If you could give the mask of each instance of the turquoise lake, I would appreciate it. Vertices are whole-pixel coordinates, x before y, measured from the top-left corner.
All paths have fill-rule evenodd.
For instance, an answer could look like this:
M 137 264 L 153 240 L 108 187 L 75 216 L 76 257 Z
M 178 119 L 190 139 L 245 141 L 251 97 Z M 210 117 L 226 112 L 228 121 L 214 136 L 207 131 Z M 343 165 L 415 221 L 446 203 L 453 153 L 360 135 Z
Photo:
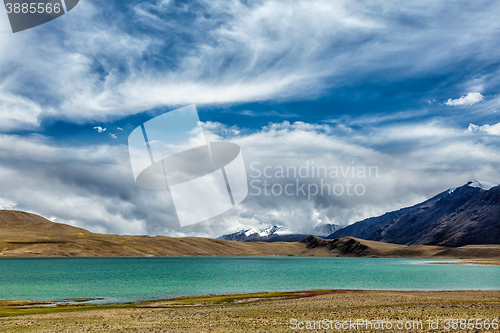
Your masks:
M 0 258 L 0 300 L 57 300 L 73 298 L 103 298 L 93 303 L 131 302 L 199 295 L 322 289 L 408 290 L 500 290 L 500 266 L 470 265 L 426 264 L 430 260 L 408 259 L 289 257 L 142 257 L 134 258 Z

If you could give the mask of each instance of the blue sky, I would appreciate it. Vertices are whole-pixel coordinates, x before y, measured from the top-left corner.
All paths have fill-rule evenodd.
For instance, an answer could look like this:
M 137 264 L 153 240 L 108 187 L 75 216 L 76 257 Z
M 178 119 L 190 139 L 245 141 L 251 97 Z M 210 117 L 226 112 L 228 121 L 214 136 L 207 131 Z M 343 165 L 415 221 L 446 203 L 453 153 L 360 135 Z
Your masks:
M 417 3 L 394 1 L 153 1 L 83 1 L 67 15 L 39 27 L 18 34 L 0 33 L 0 204 L 37 213 L 57 221 L 85 227 L 93 231 L 118 233 L 217 236 L 222 232 L 249 226 L 285 225 L 290 231 L 306 231 L 320 223 L 344 224 L 418 202 L 448 188 L 461 185 L 474 178 L 500 183 L 500 113 L 499 81 L 500 60 L 500 5 L 494 1 L 421 1 Z M 160 194 L 136 190 L 127 159 L 127 136 L 135 127 L 159 114 L 195 103 L 206 128 L 220 139 L 236 142 L 241 145 L 247 166 L 256 161 L 270 165 L 301 165 L 312 159 L 327 165 L 359 164 L 380 166 L 381 179 L 366 181 L 367 194 L 361 198 L 283 198 L 251 197 L 236 209 L 216 219 L 188 228 L 179 228 L 171 207 Z M 6 15 L 0 11 L 0 31 L 5 31 Z

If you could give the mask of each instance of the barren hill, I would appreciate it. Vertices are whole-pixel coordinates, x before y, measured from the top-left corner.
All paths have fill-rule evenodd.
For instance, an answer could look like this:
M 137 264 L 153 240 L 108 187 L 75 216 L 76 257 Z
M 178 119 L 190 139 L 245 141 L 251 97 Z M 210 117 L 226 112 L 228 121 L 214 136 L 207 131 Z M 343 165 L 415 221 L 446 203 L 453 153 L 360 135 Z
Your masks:
M 420 245 L 401 245 L 360 239 L 348 236 L 336 239 L 324 239 L 314 236 L 309 236 L 300 242 L 305 244 L 308 249 L 326 249 L 329 255 L 357 257 L 386 257 L 409 258 L 453 258 L 472 259 L 476 258 L 489 259 L 500 259 L 500 245 L 473 245 L 455 248 L 451 247 Z

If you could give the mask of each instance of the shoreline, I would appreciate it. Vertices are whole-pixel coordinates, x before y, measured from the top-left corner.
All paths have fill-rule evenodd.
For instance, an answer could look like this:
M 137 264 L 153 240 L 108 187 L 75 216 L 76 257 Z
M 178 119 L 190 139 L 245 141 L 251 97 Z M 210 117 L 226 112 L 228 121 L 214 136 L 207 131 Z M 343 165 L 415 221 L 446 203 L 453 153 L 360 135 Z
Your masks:
M 330 289 L 264 292 L 211 295 L 188 296 L 135 302 L 120 302 L 97 304 L 88 302 L 105 299 L 101 298 L 72 298 L 50 301 L 26 300 L 0 300 L 0 318 L 5 317 L 5 311 L 20 314 L 18 315 L 30 314 L 32 309 L 37 313 L 44 313 L 43 309 L 47 309 L 51 313 L 60 311 L 63 312 L 69 309 L 77 310 L 100 309 L 123 308 L 177 308 L 199 306 L 207 306 L 221 304 L 233 304 L 251 303 L 263 301 L 269 301 L 281 299 L 297 299 L 301 298 L 332 294 L 361 293 L 435 293 L 439 294 L 446 293 L 498 293 L 500 303 L 500 288 L 498 289 L 470 290 L 406 290 L 362 289 Z
M 6 301 L 0 301 L 0 332 L 20 331 L 25 332 L 102 332 L 115 331 L 146 332 L 246 332 L 250 330 L 258 332 L 291 332 L 290 324 L 293 319 L 306 324 L 326 320 L 338 322 L 361 319 L 373 322 L 382 321 L 395 323 L 407 321 L 418 322 L 426 326 L 430 322 L 439 322 L 440 331 L 445 331 L 443 326 L 449 319 L 500 320 L 500 290 L 490 291 L 385 291 L 363 290 L 336 290 L 318 290 L 282 293 L 267 293 L 186 297 L 153 302 L 88 306 L 61 306 L 53 308 L 14 308 L 15 304 L 12 300 L 10 309 L 6 309 Z M 381 330 L 362 330 L 366 332 L 378 332 Z M 453 332 L 471 332 L 458 329 Z M 499 332 L 491 328 L 488 332 Z
M 470 260 L 379 258 L 342 257 L 329 259 L 314 257 L 265 257 L 249 257 L 251 261 L 236 257 L 232 260 L 225 257 L 143 257 L 111 258 L 116 260 L 81 258 L 13 258 L 5 259 L 1 266 L 6 270 L 2 277 L 1 299 L 5 309 L 34 308 L 49 308 L 104 305 L 112 306 L 140 302 L 144 304 L 157 301 L 166 301 L 180 297 L 199 297 L 205 294 L 224 295 L 238 293 L 295 292 L 320 289 L 395 291 L 429 291 L 498 290 L 498 267 L 490 260 Z M 227 286 L 220 281 L 227 281 L 218 271 L 226 268 L 238 273 L 227 277 L 228 281 L 252 275 L 244 284 Z M 116 285 L 105 281 L 109 274 L 126 277 L 131 269 L 134 273 L 134 280 Z M 197 284 L 179 283 L 194 266 L 197 270 L 191 281 Z M 437 274 L 435 280 L 419 280 L 420 272 Z M 458 280 L 448 281 L 438 278 L 448 271 Z M 32 271 L 33 266 L 42 272 L 52 272 L 41 276 L 41 281 Z M 175 273 L 171 279 L 163 275 L 166 268 Z M 274 270 L 276 263 L 286 263 L 285 268 Z M 473 282 L 463 276 L 478 273 Z M 386 272 L 391 272 L 393 280 L 386 280 Z M 412 282 L 407 279 L 410 273 L 415 274 Z M 375 273 L 375 282 L 369 282 L 372 277 L 371 272 Z M 352 271 L 358 274 L 350 276 L 344 272 Z M 281 278 L 292 273 L 293 279 Z M 26 275 L 27 286 L 20 280 Z M 476 267 L 467 268 L 472 261 Z M 442 264 L 432 268 L 429 264 Z M 325 274 L 335 278 L 330 281 Z M 215 286 L 209 281 L 219 281 Z M 40 289 L 38 284 L 49 287 Z M 96 286 L 88 281 L 99 282 Z M 454 264 L 454 268 L 443 265 Z M 10 276 L 8 272 L 19 272 Z M 216 271 L 210 267 L 220 267 Z M 141 271 L 142 266 L 148 269 Z M 179 285 L 170 286 L 174 282 Z M 78 274 L 69 274 L 74 271 Z
M 180 258 L 184 259 L 189 258 L 348 258 L 352 259 L 356 258 L 365 259 L 397 259 L 420 260 L 429 261 L 429 264 L 496 264 L 500 264 L 500 257 L 488 258 L 477 257 L 473 258 L 447 257 L 407 256 L 385 256 L 381 257 L 375 256 L 361 256 L 345 255 L 341 256 L 321 255 L 312 255 L 308 254 L 296 255 L 285 255 L 281 254 L 273 255 L 262 255 L 242 254 L 240 255 L 198 255 L 152 256 L 60 256 L 4 256 L 0 255 L 0 260 L 6 259 L 10 260 L 14 260 L 18 259 L 23 260 L 27 259 L 31 260 L 44 259 L 155 259 Z

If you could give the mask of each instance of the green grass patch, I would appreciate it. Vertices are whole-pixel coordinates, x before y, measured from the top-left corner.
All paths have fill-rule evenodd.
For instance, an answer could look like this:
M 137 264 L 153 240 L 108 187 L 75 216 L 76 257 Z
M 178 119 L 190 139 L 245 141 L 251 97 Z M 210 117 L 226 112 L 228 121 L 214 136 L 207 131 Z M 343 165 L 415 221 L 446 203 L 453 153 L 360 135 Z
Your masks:
M 305 297 L 328 293 L 328 291 L 317 291 L 295 292 L 282 292 L 260 293 L 241 294 L 231 295 L 215 295 L 191 297 L 186 297 L 168 300 L 150 301 L 151 302 L 101 305 L 56 304 L 56 306 L 50 307 L 36 305 L 43 305 L 54 304 L 49 302 L 42 302 L 38 303 L 29 301 L 0 301 L 0 317 L 6 317 L 26 315 L 71 312 L 122 308 L 154 308 L 171 307 L 194 306 L 206 306 L 224 304 L 231 304 L 235 305 L 266 300 Z
M 136 305 L 128 304 L 111 304 L 109 305 L 104 305 L 66 306 L 44 307 L 17 308 L 15 307 L 0 307 L 0 317 L 8 317 L 25 315 L 42 314 L 56 313 L 65 312 L 70 312 L 85 311 L 101 309 L 109 309 L 122 308 L 133 307 Z

